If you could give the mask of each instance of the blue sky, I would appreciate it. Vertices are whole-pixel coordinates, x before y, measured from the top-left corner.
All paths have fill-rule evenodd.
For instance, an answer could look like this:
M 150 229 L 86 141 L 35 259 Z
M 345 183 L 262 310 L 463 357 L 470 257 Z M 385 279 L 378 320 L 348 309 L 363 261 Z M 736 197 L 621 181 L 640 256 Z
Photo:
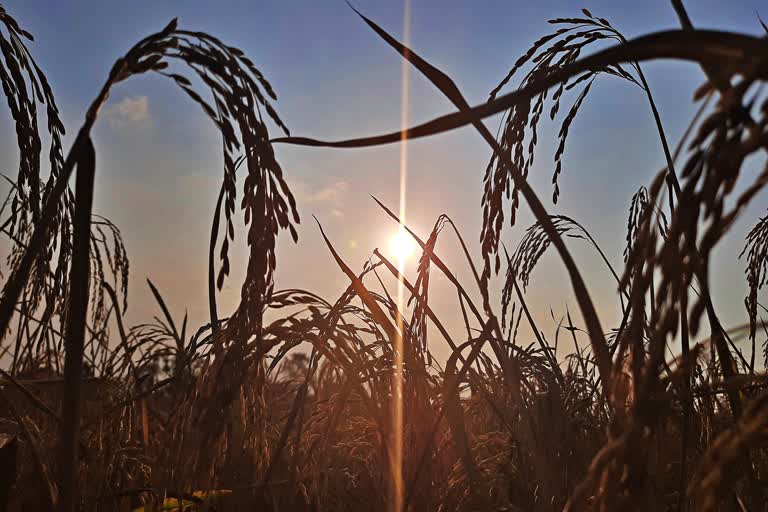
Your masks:
M 37 40 L 29 46 L 50 79 L 71 138 L 116 58 L 142 37 L 161 28 L 175 16 L 183 28 L 206 31 L 245 51 L 273 84 L 279 98 L 275 108 L 294 134 L 333 139 L 390 131 L 400 124 L 401 60 L 360 21 L 343 1 L 151 1 L 111 2 L 92 0 L 55 1 L 27 0 L 4 5 Z M 196 322 L 206 321 L 206 259 L 209 225 L 222 171 L 218 135 L 200 110 L 162 77 L 141 77 L 116 87 L 93 133 L 97 151 L 96 211 L 114 220 L 123 231 L 131 260 L 130 321 L 145 321 L 155 312 L 143 279 L 152 278 L 179 315 L 186 307 Z M 609 77 L 598 81 L 574 124 L 565 155 L 559 204 L 552 205 L 550 181 L 557 126 L 545 124 L 531 180 L 551 213 L 565 213 L 586 225 L 616 267 L 620 267 L 629 199 L 663 166 L 663 157 L 646 99 L 639 90 Z M 399 151 L 398 146 L 361 150 L 338 150 L 278 147 L 278 157 L 299 201 L 302 220 L 300 244 L 280 243 L 277 287 L 305 286 L 332 299 L 348 284 L 323 245 L 310 215 L 316 214 L 347 261 L 358 269 L 375 246 L 384 248 L 395 227 L 367 196 L 372 193 L 394 208 L 398 207 Z M 533 40 L 550 31 L 549 18 L 578 15 L 581 6 L 609 19 L 628 37 L 677 26 L 677 19 L 668 1 L 616 2 L 414 0 L 412 8 L 411 47 L 453 77 L 471 103 L 481 102 Z M 416 230 L 426 235 L 440 212 L 451 215 L 471 243 L 479 238 L 482 176 L 490 151 L 473 131 L 464 129 L 409 144 L 408 217 Z M 691 94 L 704 78 L 691 64 L 656 62 L 643 65 L 671 142 L 676 141 L 694 113 Z M 743 322 L 744 264 L 736 259 L 746 233 L 767 204 L 763 193 L 729 236 L 712 268 L 715 300 L 728 324 Z M 548 335 L 553 331 L 549 306 L 557 316 L 576 306 L 559 262 L 550 254 L 533 278 L 529 299 Z M 759 35 L 758 1 L 688 1 L 691 18 L 697 27 L 744 31 Z M 612 279 L 587 248 L 574 244 L 573 250 L 595 295 L 607 330 L 615 319 L 617 307 Z M 424 80 L 411 73 L 409 118 L 416 123 L 450 111 L 450 105 Z M 358 1 L 354 5 L 394 35 L 402 35 L 404 6 L 399 2 Z M 12 127 L 5 112 L 0 117 L 0 167 L 15 173 Z M 470 277 L 453 240 L 448 238 L 437 247 L 462 278 Z M 438 308 L 455 317 L 453 293 L 438 281 L 435 296 Z M 236 271 L 221 298 L 222 313 L 234 304 L 240 290 Z M 511 248 L 531 219 L 525 212 L 517 226 L 505 235 Z

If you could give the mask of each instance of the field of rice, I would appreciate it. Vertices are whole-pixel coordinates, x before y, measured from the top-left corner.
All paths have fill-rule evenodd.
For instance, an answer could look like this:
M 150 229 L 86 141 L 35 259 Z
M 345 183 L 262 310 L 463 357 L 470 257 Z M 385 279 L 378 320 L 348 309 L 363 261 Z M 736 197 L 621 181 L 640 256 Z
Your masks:
M 53 81 L 36 62 L 32 36 L 10 8 L 0 7 L 0 78 L 18 153 L 18 171 L 6 177 L 8 193 L 0 207 L 0 243 L 5 260 L 0 269 L 0 510 L 141 510 L 612 511 L 617 510 L 768 511 L 768 308 L 760 301 L 768 276 L 768 219 L 744 216 L 768 183 L 768 27 L 756 16 L 762 35 L 695 28 L 681 0 L 671 0 L 680 27 L 627 39 L 610 21 L 585 9 L 549 21 L 551 31 L 529 45 L 486 101 L 472 106 L 452 78 L 353 6 L 358 22 L 403 60 L 403 72 L 428 84 L 454 108 L 427 122 L 394 126 L 389 132 L 331 141 L 303 137 L 301 126 L 286 128 L 277 110 L 268 71 L 222 37 L 189 29 L 175 19 L 118 55 L 103 82 L 67 148 Z M 126 321 L 130 251 L 117 224 L 93 212 L 100 155 L 90 136 L 113 87 L 147 73 L 163 76 L 220 132 L 222 162 L 209 238 L 205 242 L 208 319 L 196 326 L 147 278 L 156 316 L 134 325 Z M 349 261 L 319 219 L 304 219 L 275 149 L 287 145 L 323 148 L 320 154 L 394 144 L 453 131 L 468 126 L 487 144 L 488 158 L 482 178 L 481 233 L 463 233 L 446 214 L 435 219 L 431 231 L 421 233 L 402 220 L 406 212 L 373 197 L 380 221 L 400 224 L 390 256 L 377 250 L 360 261 Z M 596 80 L 628 81 L 652 114 L 663 166 L 617 215 L 626 219 L 626 245 L 618 268 L 582 222 L 547 210 L 570 192 L 561 180 L 569 135 L 587 128 L 576 119 Z M 309 289 L 279 287 L 277 239 L 297 240 L 299 222 L 318 230 L 333 262 L 325 271 L 343 276 L 347 288 L 330 297 Z M 706 81 L 690 95 L 698 110 L 680 140 L 669 140 L 643 66 L 659 59 L 696 66 Z M 736 267 L 746 269 L 747 296 L 726 299 L 744 303 L 742 325 L 724 325 L 713 298 L 713 254 L 737 221 L 752 225 Z M 575 299 L 550 336 L 537 320 L 526 292 L 544 254 L 557 257 Z M 596 264 L 609 270 L 621 319 L 617 325 L 600 313 L 593 288 L 571 253 L 576 244 L 588 246 Z M 551 158 L 552 188 L 535 190 L 528 178 L 535 157 Z M 457 299 L 452 313 L 436 310 L 430 280 L 444 279 Z M 547 121 L 557 125 L 554 155 L 537 153 L 538 128 Z M 463 248 L 459 270 L 441 258 L 437 239 L 451 239 Z M 229 311 L 218 300 L 226 283 L 239 289 L 239 304 Z M 247 256 L 243 262 L 232 256 L 235 240 L 246 240 Z M 532 226 L 516 223 L 521 210 L 533 216 Z M 507 247 L 505 235 L 519 232 L 519 245 Z M 419 261 L 413 273 L 404 272 L 405 257 Z M 502 115 L 498 132 L 487 118 Z M 447 324 L 464 326 L 460 337 Z

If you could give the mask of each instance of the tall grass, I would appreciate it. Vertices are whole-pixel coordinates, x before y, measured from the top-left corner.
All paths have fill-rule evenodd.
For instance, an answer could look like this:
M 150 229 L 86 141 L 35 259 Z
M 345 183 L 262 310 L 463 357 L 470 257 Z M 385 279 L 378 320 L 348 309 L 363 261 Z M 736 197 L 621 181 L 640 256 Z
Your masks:
M 123 510 L 171 507 L 204 510 L 382 510 L 400 502 L 405 510 L 764 510 L 766 500 L 768 415 L 765 372 L 768 334 L 759 297 L 768 273 L 768 225 L 762 217 L 746 239 L 747 323 L 731 330 L 721 324 L 713 302 L 709 268 L 713 251 L 768 181 L 768 166 L 754 175 L 742 165 L 753 154 L 766 165 L 768 102 L 762 88 L 768 69 L 768 43 L 764 37 L 695 29 L 680 1 L 672 2 L 683 28 L 628 40 L 608 21 L 584 9 L 579 17 L 553 19 L 554 32 L 537 40 L 483 103 L 472 108 L 451 78 L 360 13 L 362 20 L 453 103 L 457 111 L 404 131 L 334 142 L 290 136 L 271 103 L 277 97 L 263 74 L 243 52 L 206 33 L 181 30 L 175 21 L 136 44 L 117 60 L 64 159 L 61 144 L 62 127 L 50 85 L 23 42 L 32 37 L 2 8 L 0 79 L 16 128 L 21 163 L 0 217 L 11 251 L 0 304 L 0 350 L 5 367 L 0 384 L 0 432 L 8 441 L 0 450 L 0 498 L 7 509 Z M 221 131 L 224 173 L 210 232 L 208 279 L 210 320 L 196 330 L 171 314 L 160 290 L 148 281 L 159 312 L 154 322 L 125 326 L 129 263 L 118 227 L 91 212 L 94 173 L 99 171 L 90 133 L 113 85 L 142 73 L 158 73 L 174 81 Z M 336 299 L 326 299 L 308 290 L 275 288 L 276 238 L 285 229 L 296 239 L 297 207 L 274 152 L 275 143 L 361 148 L 431 135 L 470 124 L 492 151 L 484 178 L 480 266 L 450 218 L 442 214 L 426 238 L 405 227 L 422 251 L 413 281 L 376 250 L 357 274 L 334 247 L 331 234 L 318 227 L 339 269 L 351 283 Z M 561 121 L 553 173 L 553 203 L 558 200 L 568 134 L 579 127 L 576 117 L 596 78 L 629 80 L 648 98 L 666 165 L 629 203 L 624 268 L 617 270 L 583 224 L 565 215 L 552 216 L 528 181 L 543 113 Z M 703 106 L 673 151 L 640 63 L 660 58 L 698 62 L 709 79 L 693 96 Z M 580 315 L 566 313 L 551 341 L 537 325 L 524 293 L 541 257 L 551 246 L 567 270 Z M 622 322 L 607 332 L 567 241 L 587 242 L 615 277 Z M 249 254 L 238 307 L 221 317 L 216 296 L 230 272 L 229 246 L 236 236 L 233 219 L 243 213 Z M 430 282 L 437 273 L 454 286 L 466 332 L 457 338 L 430 306 Z M 436 251 L 439 238 L 457 237 L 473 279 L 463 284 Z M 522 197 L 536 219 L 511 254 L 501 245 L 507 219 L 513 228 Z M 50 171 L 46 177 L 40 164 L 39 105 L 45 105 L 50 142 Z M 392 444 L 394 400 L 403 401 L 402 443 Z M 400 281 L 410 298 L 401 309 L 385 282 Z M 501 111 L 505 116 L 497 138 L 482 120 Z M 393 367 L 402 358 L 402 393 L 396 393 Z M 451 352 L 443 366 L 432 354 L 443 342 Z M 503 262 L 506 267 L 499 302 L 494 287 Z M 394 497 L 389 482 L 401 472 L 404 485 Z M 741 336 L 751 341 L 746 353 L 734 343 Z M 398 216 L 376 199 L 384 214 L 399 222 Z M 559 336 L 572 340 L 573 351 L 563 350 Z M 515 88 L 511 82 L 522 69 L 529 69 Z M 530 326 L 530 338 L 519 333 L 523 320 Z M 670 355 L 674 340 L 680 340 L 681 354 Z M 269 126 L 287 136 L 270 139 Z M 67 186 L 76 169 L 75 192 Z

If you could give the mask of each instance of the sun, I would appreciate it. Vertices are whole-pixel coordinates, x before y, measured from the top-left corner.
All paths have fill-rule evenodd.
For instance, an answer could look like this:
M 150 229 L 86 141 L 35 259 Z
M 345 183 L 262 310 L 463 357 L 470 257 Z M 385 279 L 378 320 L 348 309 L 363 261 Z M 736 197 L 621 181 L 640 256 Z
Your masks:
M 401 228 L 391 237 L 389 244 L 389 252 L 392 257 L 400 261 L 404 261 L 410 258 L 415 251 L 415 244 L 413 239 L 405 230 Z

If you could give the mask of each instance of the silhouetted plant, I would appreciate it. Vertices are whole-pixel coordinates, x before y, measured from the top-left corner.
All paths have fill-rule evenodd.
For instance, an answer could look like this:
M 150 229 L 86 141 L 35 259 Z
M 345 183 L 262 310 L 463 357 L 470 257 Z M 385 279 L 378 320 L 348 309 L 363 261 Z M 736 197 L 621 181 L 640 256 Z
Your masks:
M 768 216 L 765 216 L 754 226 L 747 236 L 747 242 L 739 257 L 747 253 L 747 267 L 745 271 L 750 292 L 744 301 L 749 317 L 750 329 L 750 337 L 754 346 L 757 329 L 758 307 L 758 292 L 765 285 L 768 274 Z M 768 366 L 768 338 L 763 345 L 764 357 L 764 365 Z

